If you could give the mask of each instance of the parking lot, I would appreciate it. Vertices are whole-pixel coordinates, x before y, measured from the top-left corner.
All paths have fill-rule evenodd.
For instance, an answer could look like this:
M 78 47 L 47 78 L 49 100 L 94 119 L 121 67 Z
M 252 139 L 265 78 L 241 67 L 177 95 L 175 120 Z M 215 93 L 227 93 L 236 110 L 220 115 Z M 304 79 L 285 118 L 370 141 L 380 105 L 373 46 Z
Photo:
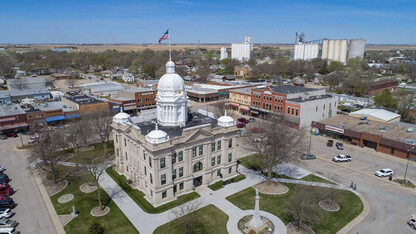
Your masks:
M 19 223 L 16 229 L 22 233 L 36 233 L 43 234 L 56 233 L 50 217 L 33 176 L 28 167 L 28 151 L 21 151 L 16 149 L 16 145 L 20 145 L 20 138 L 11 138 L 0 141 L 0 165 L 6 168 L 5 174 L 7 174 L 11 180 L 9 184 L 13 187 L 16 192 L 11 196 L 17 205 L 13 210 L 16 214 L 9 219 L 15 220 Z M 27 142 L 28 137 L 24 136 L 25 142 Z

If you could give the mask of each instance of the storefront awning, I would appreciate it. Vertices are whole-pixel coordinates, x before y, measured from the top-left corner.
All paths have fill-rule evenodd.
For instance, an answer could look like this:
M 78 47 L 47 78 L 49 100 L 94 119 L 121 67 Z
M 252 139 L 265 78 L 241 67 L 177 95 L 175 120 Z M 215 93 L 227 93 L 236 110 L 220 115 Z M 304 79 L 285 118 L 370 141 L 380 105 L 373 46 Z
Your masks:
M 134 110 L 138 108 L 134 105 L 135 106 L 124 106 L 124 110 Z
M 244 112 L 248 112 L 246 113 L 250 112 L 250 110 L 242 108 L 240 108 L 240 111 Z
M 240 106 L 233 104 L 230 103 L 229 106 L 234 108 L 238 108 Z
M 63 116 L 55 116 L 51 117 L 47 117 L 46 119 L 46 122 L 60 121 L 65 120 L 65 117 Z
M 69 119 L 78 118 L 80 117 L 80 114 L 78 113 L 75 113 L 71 114 L 65 115 L 65 119 Z
M 255 114 L 259 114 L 259 112 L 258 111 L 250 110 L 251 113 Z

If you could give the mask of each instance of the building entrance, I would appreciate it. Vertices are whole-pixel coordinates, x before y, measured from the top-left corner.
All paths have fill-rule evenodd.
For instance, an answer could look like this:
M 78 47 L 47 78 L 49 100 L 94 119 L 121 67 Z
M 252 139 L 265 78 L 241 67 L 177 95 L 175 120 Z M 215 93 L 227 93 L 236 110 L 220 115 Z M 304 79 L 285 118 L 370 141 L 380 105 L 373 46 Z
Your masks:
M 198 177 L 193 179 L 193 183 L 194 187 L 198 187 L 198 186 L 202 185 L 202 176 Z

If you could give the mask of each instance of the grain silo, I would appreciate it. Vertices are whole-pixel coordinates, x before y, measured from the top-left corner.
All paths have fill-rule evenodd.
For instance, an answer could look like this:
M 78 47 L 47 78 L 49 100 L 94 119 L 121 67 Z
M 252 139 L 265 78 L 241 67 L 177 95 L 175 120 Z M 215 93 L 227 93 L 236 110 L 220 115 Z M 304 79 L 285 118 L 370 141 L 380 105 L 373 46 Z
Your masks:
M 328 59 L 329 44 L 329 40 L 323 40 L 322 47 L 322 54 L 321 58 L 324 59 Z
M 357 57 L 362 58 L 364 57 L 365 45 L 365 40 L 363 39 L 351 39 L 349 43 L 349 46 L 348 59 Z
M 348 50 L 348 42 L 345 38 L 345 40 L 341 40 L 340 45 L 340 49 L 339 60 L 336 60 L 341 62 L 343 63 L 346 63 Z

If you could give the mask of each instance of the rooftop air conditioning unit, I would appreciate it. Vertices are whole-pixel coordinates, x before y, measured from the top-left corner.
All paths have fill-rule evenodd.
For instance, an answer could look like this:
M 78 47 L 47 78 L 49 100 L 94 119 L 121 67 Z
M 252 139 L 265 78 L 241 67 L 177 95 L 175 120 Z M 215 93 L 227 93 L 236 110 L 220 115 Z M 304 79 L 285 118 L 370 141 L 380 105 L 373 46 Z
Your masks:
M 366 120 L 367 118 L 367 116 L 362 116 L 361 115 L 360 120 Z
M 415 140 L 411 139 L 406 139 L 405 142 L 406 144 L 415 145 L 416 144 Z
M 380 126 L 379 129 L 379 131 L 381 131 L 385 132 L 386 131 L 386 127 L 384 126 Z
M 407 130 L 407 132 L 413 133 L 414 131 L 414 127 L 409 127 Z

